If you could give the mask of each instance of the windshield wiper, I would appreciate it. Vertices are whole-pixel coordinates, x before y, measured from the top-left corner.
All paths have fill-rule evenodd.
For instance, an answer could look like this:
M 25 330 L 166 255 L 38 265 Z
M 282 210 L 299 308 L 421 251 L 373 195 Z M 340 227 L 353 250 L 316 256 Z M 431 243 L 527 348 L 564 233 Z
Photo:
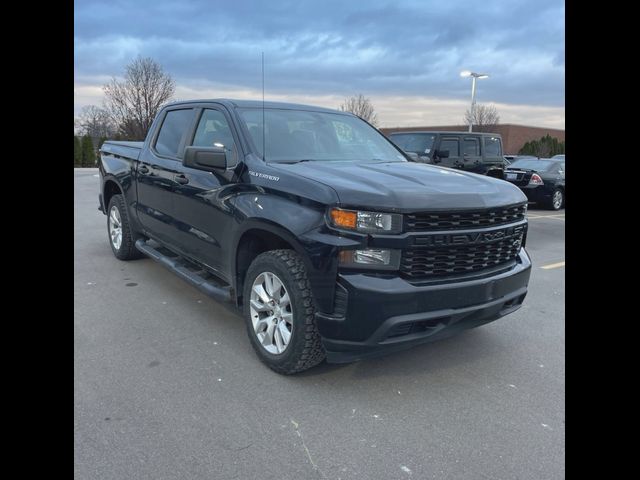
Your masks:
M 387 160 L 376 158 L 374 158 L 370 160 L 370 161 L 378 163 L 404 163 L 407 161 L 403 160 Z
M 286 161 L 278 161 L 272 163 L 287 164 L 293 164 L 305 162 L 316 161 L 313 159 L 300 159 L 302 160 Z

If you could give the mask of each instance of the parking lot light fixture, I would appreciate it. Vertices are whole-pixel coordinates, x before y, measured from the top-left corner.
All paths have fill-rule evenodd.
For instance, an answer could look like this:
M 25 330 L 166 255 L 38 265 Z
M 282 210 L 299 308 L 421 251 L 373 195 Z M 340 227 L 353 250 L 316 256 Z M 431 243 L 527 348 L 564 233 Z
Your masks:
M 490 76 L 487 74 L 477 73 L 466 70 L 461 72 L 460 71 L 460 76 L 464 78 L 472 77 L 472 87 L 471 106 L 469 122 L 469 127 L 468 131 L 472 133 L 472 126 L 474 115 L 475 106 L 476 86 L 476 80 L 479 79 L 487 78 Z

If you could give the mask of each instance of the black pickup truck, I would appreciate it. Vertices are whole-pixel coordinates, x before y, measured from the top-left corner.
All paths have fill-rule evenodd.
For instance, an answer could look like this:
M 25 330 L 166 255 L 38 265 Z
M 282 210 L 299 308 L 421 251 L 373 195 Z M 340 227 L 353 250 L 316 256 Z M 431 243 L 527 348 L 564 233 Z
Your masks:
M 204 100 L 173 103 L 161 109 L 144 142 L 105 142 L 100 150 L 100 210 L 106 214 L 110 245 L 117 259 L 128 260 L 146 254 L 213 297 L 234 302 L 242 310 L 249 338 L 260 359 L 276 372 L 290 374 L 310 368 L 326 358 L 328 362 L 347 362 L 416 345 L 498 319 L 520 308 L 526 294 L 532 264 L 524 248 L 527 233 L 526 196 L 515 186 L 502 180 L 412 161 L 376 129 L 353 114 L 315 107 L 281 103 L 225 100 Z

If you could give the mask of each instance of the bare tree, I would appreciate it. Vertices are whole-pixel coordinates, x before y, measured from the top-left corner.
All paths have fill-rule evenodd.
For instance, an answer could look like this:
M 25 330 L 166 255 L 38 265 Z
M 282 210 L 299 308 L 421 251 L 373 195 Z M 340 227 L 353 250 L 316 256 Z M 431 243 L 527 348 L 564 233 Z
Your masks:
M 160 64 L 149 58 L 138 58 L 127 66 L 123 82 L 114 78 L 102 88 L 105 94 L 105 107 L 112 119 L 118 127 L 118 133 L 128 139 L 143 140 L 160 108 L 172 98 L 175 91 L 175 83 L 170 75 L 164 72 Z
M 374 108 L 369 99 L 364 97 L 361 93 L 346 99 L 345 102 L 338 108 L 342 111 L 348 111 L 365 120 L 375 126 L 377 126 L 378 122 L 377 114 L 375 113 Z
M 110 116 L 106 110 L 93 105 L 89 105 L 82 108 L 78 119 L 76 125 L 81 135 L 88 135 L 93 138 L 110 137 L 115 134 L 116 128 Z
M 473 121 L 472 123 L 473 127 L 473 131 L 482 132 L 494 132 L 497 125 L 499 123 L 500 117 L 495 106 L 491 105 L 486 105 L 476 104 L 474 108 Z M 471 118 L 471 113 L 469 109 L 465 113 L 465 124 L 469 125 Z

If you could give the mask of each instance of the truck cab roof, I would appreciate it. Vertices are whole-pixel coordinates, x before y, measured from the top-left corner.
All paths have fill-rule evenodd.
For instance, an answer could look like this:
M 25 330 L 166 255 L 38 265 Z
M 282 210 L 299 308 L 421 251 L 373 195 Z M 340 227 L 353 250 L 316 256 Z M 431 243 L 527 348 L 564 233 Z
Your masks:
M 440 134 L 463 135 L 470 136 L 468 135 L 489 136 L 495 137 L 501 135 L 497 133 L 477 132 L 451 131 L 442 131 L 422 130 L 420 131 L 396 131 L 388 133 L 388 136 L 400 134 Z
M 173 102 L 165 106 L 168 107 L 179 105 L 186 105 L 208 103 L 217 103 L 222 104 L 230 108 L 262 108 L 273 109 L 302 110 L 335 113 L 347 115 L 352 115 L 351 113 L 322 107 L 308 105 L 283 102 L 279 102 L 267 101 L 263 102 L 259 100 L 244 100 L 220 98 L 214 99 L 199 99 Z

